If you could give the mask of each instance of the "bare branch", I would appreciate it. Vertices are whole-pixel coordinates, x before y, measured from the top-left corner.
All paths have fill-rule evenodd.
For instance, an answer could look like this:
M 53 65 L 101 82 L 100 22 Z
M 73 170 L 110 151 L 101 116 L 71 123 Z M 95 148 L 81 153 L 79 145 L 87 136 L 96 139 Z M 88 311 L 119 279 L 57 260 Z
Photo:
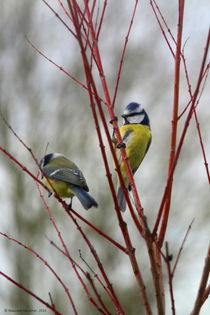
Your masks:
M 197 295 L 193 310 L 192 311 L 190 315 L 198 315 L 200 312 L 200 310 L 208 295 L 210 290 L 209 286 L 206 288 L 210 271 L 210 246 L 209 246 L 206 258 L 205 257 L 205 261 L 201 279 L 200 282 L 200 284 Z
M 61 315 L 61 313 L 48 303 L 39 297 L 31 291 L 18 282 L 11 278 L 7 275 L 1 271 L 0 270 L 0 275 L 1 275 L 18 287 L 33 297 L 44 305 L 49 309 L 53 311 L 56 315 Z

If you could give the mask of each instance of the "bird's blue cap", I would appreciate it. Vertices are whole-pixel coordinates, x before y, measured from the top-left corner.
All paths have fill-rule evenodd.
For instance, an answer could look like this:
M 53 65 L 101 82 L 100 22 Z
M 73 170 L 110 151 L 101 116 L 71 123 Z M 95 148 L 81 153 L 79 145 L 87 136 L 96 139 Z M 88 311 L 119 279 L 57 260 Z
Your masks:
M 139 111 L 140 107 L 141 107 L 140 104 L 139 104 L 135 102 L 132 102 L 128 104 L 125 108 L 125 110 L 126 110 L 134 112 L 135 111 Z
M 123 117 L 128 115 L 130 115 L 128 116 L 133 115 L 137 113 L 140 113 L 143 109 L 141 105 L 135 102 L 132 102 L 130 103 L 125 107 L 124 112 L 122 116 Z

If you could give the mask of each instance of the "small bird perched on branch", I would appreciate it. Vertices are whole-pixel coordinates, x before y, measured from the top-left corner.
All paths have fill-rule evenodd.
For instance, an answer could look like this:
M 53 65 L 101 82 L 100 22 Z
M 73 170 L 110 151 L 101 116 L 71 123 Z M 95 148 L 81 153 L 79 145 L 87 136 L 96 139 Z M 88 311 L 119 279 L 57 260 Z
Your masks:
M 63 155 L 59 153 L 51 153 L 44 156 L 40 163 L 43 174 L 44 181 L 51 192 L 55 192 L 61 197 L 67 198 L 71 198 L 71 201 L 69 206 L 71 209 L 72 203 L 72 199 L 76 195 L 83 207 L 87 210 L 93 206 L 95 207 L 99 206 L 92 196 L 88 193 L 89 189 L 87 185 L 86 181 L 81 171 L 76 164 L 71 161 Z
M 122 116 L 124 120 L 124 124 L 120 127 L 120 132 L 125 149 L 133 174 L 135 174 L 148 150 L 152 139 L 150 127 L 150 123 L 149 118 L 146 112 L 139 103 L 132 102 L 127 105 Z M 126 170 L 120 151 L 118 150 L 117 154 L 120 167 L 125 184 L 128 190 L 131 190 L 128 179 Z M 123 213 L 126 209 L 126 203 L 123 191 L 118 180 L 117 195 L 118 203 L 120 208 Z M 119 148 L 119 144 L 117 147 Z

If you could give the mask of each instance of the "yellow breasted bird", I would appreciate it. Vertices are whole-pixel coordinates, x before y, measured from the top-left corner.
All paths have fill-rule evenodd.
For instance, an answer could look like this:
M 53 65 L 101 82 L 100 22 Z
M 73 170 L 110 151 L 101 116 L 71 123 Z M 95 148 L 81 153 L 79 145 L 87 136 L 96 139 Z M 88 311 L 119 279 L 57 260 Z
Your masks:
M 123 142 L 126 147 L 126 152 L 133 174 L 136 172 L 149 148 L 152 138 L 151 134 L 149 118 L 147 114 L 140 104 L 133 102 L 127 105 L 122 116 L 124 120 L 124 124 L 120 127 L 120 132 Z M 117 195 L 118 203 L 122 212 L 126 210 L 126 203 L 123 192 L 119 182 L 118 184 L 117 191 Z M 129 182 L 127 176 L 126 169 L 122 159 L 120 150 L 118 150 L 117 154 L 122 174 L 126 186 L 130 191 Z
M 83 207 L 87 210 L 93 206 L 95 207 L 99 206 L 92 196 L 88 193 L 89 189 L 87 185 L 86 181 L 81 171 L 76 164 L 71 161 L 63 155 L 59 153 L 51 153 L 44 156 L 40 163 L 40 166 L 43 172 L 43 177 L 44 181 L 50 190 L 53 192 L 55 191 L 60 197 L 71 198 L 71 201 L 69 207 L 71 207 L 72 203 L 72 198 L 76 195 Z

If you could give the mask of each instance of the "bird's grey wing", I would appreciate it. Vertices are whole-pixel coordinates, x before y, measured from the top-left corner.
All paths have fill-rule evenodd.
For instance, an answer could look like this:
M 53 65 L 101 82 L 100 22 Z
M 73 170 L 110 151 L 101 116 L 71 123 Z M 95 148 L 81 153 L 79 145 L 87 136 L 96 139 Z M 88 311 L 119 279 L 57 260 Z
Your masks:
M 133 130 L 132 129 L 128 129 L 120 136 L 122 136 L 122 140 L 125 145 L 127 144 L 130 139 L 130 137 L 133 132 Z M 122 162 L 122 158 L 120 150 L 117 150 L 116 152 L 119 164 L 123 163 Z
M 84 190 L 89 191 L 86 181 L 82 173 L 79 169 L 60 168 L 50 167 L 44 167 L 43 170 L 44 176 L 45 174 L 48 178 L 66 182 L 70 184 L 78 186 L 83 188 Z
M 125 143 L 128 142 L 129 139 L 131 134 L 132 134 L 134 130 L 132 129 L 127 129 L 126 131 L 122 136 L 123 143 L 124 141 Z

